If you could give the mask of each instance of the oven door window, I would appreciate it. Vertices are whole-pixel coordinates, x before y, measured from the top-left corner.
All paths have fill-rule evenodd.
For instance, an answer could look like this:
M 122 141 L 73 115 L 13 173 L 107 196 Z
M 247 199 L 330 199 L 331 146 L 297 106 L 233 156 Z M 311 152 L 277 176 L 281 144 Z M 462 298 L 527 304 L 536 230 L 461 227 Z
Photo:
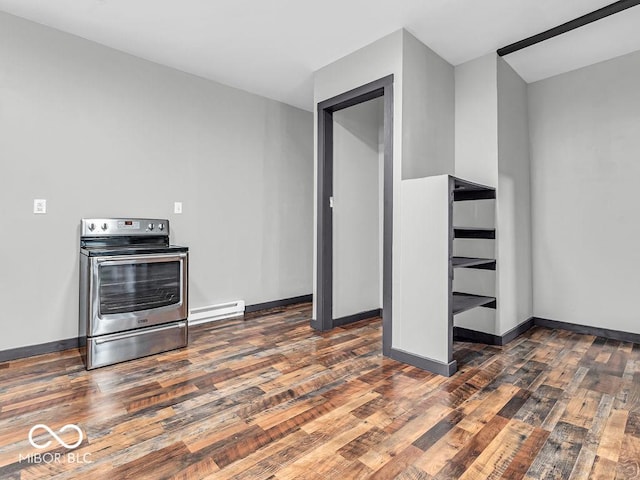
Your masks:
M 181 266 L 179 260 L 169 262 L 139 263 L 111 265 L 101 265 L 99 269 L 99 307 L 101 316 L 106 315 L 148 310 L 179 304 L 181 300 L 180 270 Z

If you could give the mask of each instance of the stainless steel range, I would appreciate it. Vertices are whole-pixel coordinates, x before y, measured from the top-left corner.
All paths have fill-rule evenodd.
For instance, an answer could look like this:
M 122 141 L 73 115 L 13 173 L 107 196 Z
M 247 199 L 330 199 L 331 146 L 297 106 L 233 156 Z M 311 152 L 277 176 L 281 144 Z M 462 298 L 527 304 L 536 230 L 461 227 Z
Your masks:
M 188 335 L 188 248 L 170 245 L 169 238 L 169 221 L 164 219 L 114 218 L 110 219 L 81 219 L 80 260 L 80 333 L 82 354 L 87 370 L 186 346 Z

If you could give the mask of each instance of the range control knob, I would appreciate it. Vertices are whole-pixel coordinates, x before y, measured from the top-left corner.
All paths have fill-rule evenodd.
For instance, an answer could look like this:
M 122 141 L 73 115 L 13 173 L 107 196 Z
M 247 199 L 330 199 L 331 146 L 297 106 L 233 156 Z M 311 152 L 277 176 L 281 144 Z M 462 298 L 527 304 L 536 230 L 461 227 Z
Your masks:
M 165 230 L 163 229 L 165 228 L 163 223 L 160 223 L 158 226 L 159 230 L 161 231 Z
M 148 230 L 152 231 L 154 228 L 155 227 L 153 223 L 150 223 L 148 226 Z
M 95 230 L 96 227 L 94 223 L 92 223 L 88 225 L 88 229 L 91 231 Z
M 101 227 L 103 231 L 107 230 L 108 226 L 107 223 L 103 223 Z

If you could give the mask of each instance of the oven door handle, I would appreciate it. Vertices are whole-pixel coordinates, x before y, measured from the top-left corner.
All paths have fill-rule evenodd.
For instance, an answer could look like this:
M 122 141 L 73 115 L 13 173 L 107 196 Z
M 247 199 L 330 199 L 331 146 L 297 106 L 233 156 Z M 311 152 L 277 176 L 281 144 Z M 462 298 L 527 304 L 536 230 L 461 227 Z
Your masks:
M 167 330 L 172 330 L 178 328 L 183 328 L 186 326 L 186 322 L 183 321 L 176 324 L 170 325 L 154 328 L 147 328 L 142 331 L 141 330 L 137 330 L 133 332 L 112 335 L 108 335 L 108 338 L 96 338 L 94 342 L 98 345 L 114 341 L 125 340 L 123 339 L 133 338 L 150 333 L 154 333 Z
M 159 254 L 137 255 L 132 255 L 112 257 L 100 257 L 96 258 L 96 263 L 102 265 L 120 265 L 140 263 L 153 263 L 158 262 L 179 261 L 187 258 L 188 253 L 182 252 L 184 253 L 172 254 Z

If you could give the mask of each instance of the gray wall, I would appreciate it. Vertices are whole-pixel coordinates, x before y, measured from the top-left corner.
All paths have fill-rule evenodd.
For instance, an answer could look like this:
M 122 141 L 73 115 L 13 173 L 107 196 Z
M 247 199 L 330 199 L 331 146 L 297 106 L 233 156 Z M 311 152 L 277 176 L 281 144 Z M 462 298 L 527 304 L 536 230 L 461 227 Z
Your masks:
M 461 225 L 496 227 L 496 240 L 456 240 L 457 255 L 497 258 L 497 268 L 495 273 L 488 271 L 455 271 L 455 287 L 466 292 L 498 297 L 496 312 L 489 309 L 474 309 L 456 316 L 456 325 L 501 335 L 530 318 L 533 312 L 532 297 L 531 210 L 529 140 L 527 93 L 527 85 L 506 62 L 493 53 L 458 66 L 455 71 L 456 97 L 456 175 L 464 179 L 496 187 L 496 201 L 487 200 L 456 205 L 454 215 Z
M 529 115 L 532 161 L 532 213 L 534 284 L 534 314 L 539 317 L 636 333 L 640 333 L 636 300 L 640 287 L 640 250 L 637 243 L 640 232 L 638 192 L 640 139 L 640 51 L 529 85 Z
M 403 31 L 403 75 L 402 118 L 403 126 L 402 179 L 418 178 L 442 174 L 454 174 L 454 103 L 455 99 L 454 86 L 454 68 L 407 31 Z
M 455 67 L 455 174 L 464 179 L 496 187 L 498 179 L 498 160 L 497 77 L 496 54 L 491 53 Z
M 499 296 L 497 333 L 501 335 L 533 316 L 531 214 L 531 186 L 527 92 L 527 83 L 501 58 L 497 58 L 498 151 L 498 178 L 496 208 L 497 248 L 497 289 Z
M 382 243 L 381 228 L 382 224 L 381 191 L 383 152 L 380 148 L 380 137 L 383 120 L 383 101 L 381 97 L 334 113 L 333 184 L 334 207 L 333 212 L 333 317 L 337 318 L 381 308 L 381 253 Z
M 0 223 L 3 227 L 0 254 L 0 303 L 3 307 L 0 350 L 77 336 L 79 218 L 89 216 L 134 216 L 170 218 L 173 242 L 191 247 L 191 308 L 239 299 L 251 304 L 312 293 L 313 165 L 311 113 L 168 68 L 0 12 Z M 33 198 L 48 199 L 47 215 L 32 214 Z M 173 215 L 173 201 L 183 201 L 184 214 Z

